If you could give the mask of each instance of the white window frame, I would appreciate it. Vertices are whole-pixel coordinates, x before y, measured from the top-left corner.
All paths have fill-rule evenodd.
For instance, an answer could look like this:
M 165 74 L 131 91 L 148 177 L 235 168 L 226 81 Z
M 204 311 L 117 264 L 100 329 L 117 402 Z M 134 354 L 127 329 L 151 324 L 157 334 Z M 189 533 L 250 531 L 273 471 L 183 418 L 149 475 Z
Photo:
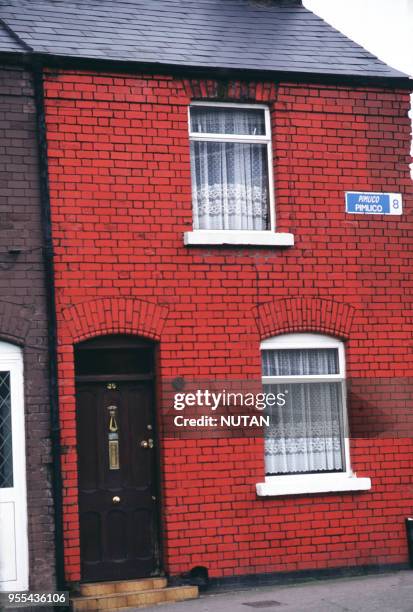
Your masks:
M 189 136 L 190 142 L 202 141 L 217 142 L 228 142 L 258 144 L 266 144 L 267 152 L 267 164 L 269 197 L 268 199 L 270 227 L 266 230 L 206 230 L 194 228 L 192 232 L 184 232 L 184 245 L 218 244 L 232 244 L 290 246 L 294 245 L 294 238 L 292 234 L 286 233 L 275 233 L 275 204 L 271 126 L 270 108 L 262 104 L 249 104 L 214 102 L 199 101 L 192 102 L 188 109 Z M 191 131 L 191 111 L 193 107 L 218 108 L 231 108 L 263 110 L 265 123 L 265 135 L 248 135 L 201 133 Z
M 257 496 L 268 496 L 345 491 L 367 490 L 371 488 L 371 478 L 358 478 L 351 468 L 350 455 L 350 447 L 348 433 L 348 422 L 346 389 L 345 350 L 344 343 L 336 338 L 324 335 L 311 333 L 294 333 L 285 334 L 264 340 L 261 344 L 261 350 L 300 349 L 336 349 L 338 353 L 339 372 L 335 374 L 324 375 L 270 376 L 262 376 L 262 384 L 274 384 L 298 382 L 340 382 L 342 387 L 342 400 L 343 412 L 342 416 L 344 447 L 344 471 L 337 472 L 270 475 L 265 477 L 265 482 L 256 484 Z

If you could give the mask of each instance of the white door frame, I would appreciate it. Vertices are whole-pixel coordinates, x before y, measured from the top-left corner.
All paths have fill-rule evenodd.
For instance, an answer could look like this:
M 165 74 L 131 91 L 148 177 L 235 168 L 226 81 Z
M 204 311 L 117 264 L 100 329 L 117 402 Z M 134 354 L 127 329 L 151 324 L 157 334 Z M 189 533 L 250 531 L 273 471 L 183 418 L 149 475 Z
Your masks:
M 29 585 L 28 575 L 29 568 L 27 515 L 26 466 L 25 437 L 24 392 L 23 367 L 23 351 L 17 346 L 0 340 L 0 371 L 10 371 L 11 411 L 12 443 L 13 487 L 7 488 L 0 488 L 0 539 L 3 543 L 0 547 L 0 591 L 8 591 L 27 590 Z

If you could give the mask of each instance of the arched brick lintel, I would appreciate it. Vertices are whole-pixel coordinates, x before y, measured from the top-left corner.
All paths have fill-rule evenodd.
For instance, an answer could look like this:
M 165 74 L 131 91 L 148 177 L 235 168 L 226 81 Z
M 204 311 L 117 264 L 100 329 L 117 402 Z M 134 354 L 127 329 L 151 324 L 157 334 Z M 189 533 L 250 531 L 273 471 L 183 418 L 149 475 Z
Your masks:
M 249 101 L 259 103 L 267 103 L 275 101 L 277 93 L 276 84 L 272 82 L 225 80 L 201 79 L 185 79 L 184 84 L 185 92 L 190 99 L 205 100 L 223 100 L 243 102 Z
M 103 298 L 80 303 L 67 308 L 62 312 L 63 324 L 66 332 L 74 343 L 99 335 L 112 334 L 129 334 L 140 335 L 155 340 L 159 340 L 168 314 L 168 308 L 144 300 L 129 298 Z
M 261 339 L 285 333 L 304 332 L 313 332 L 331 335 L 343 339 L 349 338 L 355 314 L 355 310 L 351 305 L 333 300 L 315 297 L 296 297 L 277 300 L 259 305 L 254 312 Z
M 27 308 L 5 301 L 0 301 L 0 339 L 6 341 L 13 343 L 20 346 L 24 346 L 28 334 L 31 326 L 32 313 Z

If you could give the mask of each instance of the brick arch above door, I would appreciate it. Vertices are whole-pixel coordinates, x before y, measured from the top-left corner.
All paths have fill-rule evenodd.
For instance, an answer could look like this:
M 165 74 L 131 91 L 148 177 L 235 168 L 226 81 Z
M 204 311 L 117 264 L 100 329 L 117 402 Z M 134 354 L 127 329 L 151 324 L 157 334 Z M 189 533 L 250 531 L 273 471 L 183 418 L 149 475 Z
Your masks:
M 330 299 L 317 297 L 292 297 L 272 301 L 261 304 L 254 309 L 254 314 L 261 339 L 284 333 L 301 332 L 316 332 L 331 335 L 348 340 L 355 317 L 356 311 L 352 305 Z
M 94 300 L 79 303 L 63 310 L 61 316 L 61 322 L 65 328 L 66 333 L 70 338 L 70 342 L 75 343 L 97 335 L 112 334 L 129 334 L 140 335 L 159 341 L 168 313 L 168 308 L 144 300 L 129 298 L 101 298 Z

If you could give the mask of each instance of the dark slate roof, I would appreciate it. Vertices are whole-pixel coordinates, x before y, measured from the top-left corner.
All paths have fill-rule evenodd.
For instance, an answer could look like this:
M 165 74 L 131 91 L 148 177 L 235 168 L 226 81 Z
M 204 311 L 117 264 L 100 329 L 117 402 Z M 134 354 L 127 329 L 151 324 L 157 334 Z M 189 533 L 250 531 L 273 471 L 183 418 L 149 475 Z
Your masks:
M 6 29 L 3 25 L 0 25 L 0 50 L 7 52 L 20 52 L 25 51 L 24 45 L 18 42 Z
M 21 41 L 40 54 L 78 58 L 100 59 L 203 68 L 244 69 L 283 72 L 371 77 L 400 78 L 406 75 L 388 66 L 306 9 L 296 0 L 0 0 L 0 17 Z M 3 32 L 0 42 L 0 51 L 17 51 L 10 38 Z

